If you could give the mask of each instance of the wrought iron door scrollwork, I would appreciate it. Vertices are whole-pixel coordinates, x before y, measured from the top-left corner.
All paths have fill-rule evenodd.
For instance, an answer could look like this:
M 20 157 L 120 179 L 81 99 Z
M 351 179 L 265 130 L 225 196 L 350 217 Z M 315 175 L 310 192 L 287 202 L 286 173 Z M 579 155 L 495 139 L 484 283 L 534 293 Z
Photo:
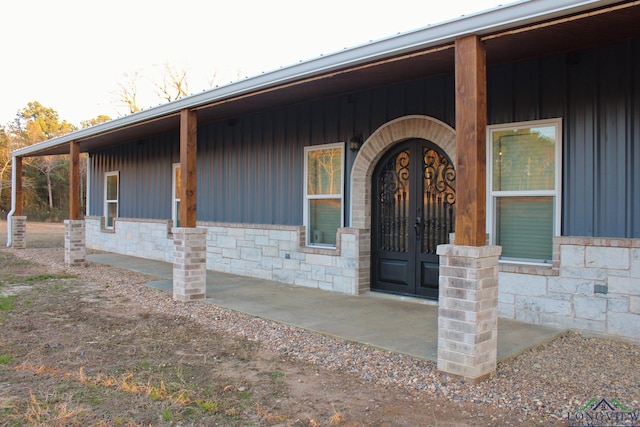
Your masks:
M 455 190 L 455 184 L 456 172 L 449 159 L 444 155 L 432 148 L 424 147 L 423 152 L 423 207 L 424 217 L 422 229 L 422 242 L 421 249 L 423 253 L 436 253 L 437 245 L 448 242 L 448 234 L 454 231 L 454 207 L 456 199 Z
M 407 252 L 408 246 L 409 166 L 409 152 L 406 150 L 399 153 L 384 164 L 379 176 L 379 201 L 381 210 L 380 215 L 380 224 L 378 240 L 379 248 L 386 251 L 399 252 Z

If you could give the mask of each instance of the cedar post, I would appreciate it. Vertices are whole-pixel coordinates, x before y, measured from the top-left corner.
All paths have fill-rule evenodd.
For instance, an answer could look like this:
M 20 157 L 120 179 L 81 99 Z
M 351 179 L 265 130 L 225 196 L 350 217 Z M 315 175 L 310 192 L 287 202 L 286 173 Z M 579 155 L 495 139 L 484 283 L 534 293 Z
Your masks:
M 486 157 L 486 63 L 484 46 L 476 35 L 460 37 L 455 43 L 456 119 L 456 152 L 457 160 L 456 183 L 456 220 L 455 245 L 439 245 L 437 253 L 440 257 L 440 276 L 438 318 L 438 354 L 437 365 L 439 370 L 475 383 L 495 375 L 497 363 L 497 325 L 498 265 L 501 247 L 486 245 Z
M 455 43 L 456 125 L 456 148 L 457 166 L 456 177 L 457 187 L 455 244 L 470 246 L 486 246 L 486 107 L 487 103 L 486 84 L 486 60 L 484 46 L 477 36 L 471 35 L 457 39 Z
M 70 156 L 69 179 L 69 220 L 80 220 L 80 173 L 79 146 L 77 142 L 71 140 L 70 145 Z
M 22 188 L 23 180 L 22 173 L 23 166 L 22 157 L 14 157 L 15 161 L 14 163 L 15 171 L 15 176 L 16 178 L 14 183 L 15 187 L 15 207 L 14 216 L 22 216 L 23 210 L 23 193 Z
M 196 172 L 197 164 L 196 160 L 197 134 L 197 113 L 186 109 L 181 111 L 180 116 L 180 153 L 181 179 L 182 185 L 180 199 L 181 200 L 179 214 L 181 227 L 196 228 Z

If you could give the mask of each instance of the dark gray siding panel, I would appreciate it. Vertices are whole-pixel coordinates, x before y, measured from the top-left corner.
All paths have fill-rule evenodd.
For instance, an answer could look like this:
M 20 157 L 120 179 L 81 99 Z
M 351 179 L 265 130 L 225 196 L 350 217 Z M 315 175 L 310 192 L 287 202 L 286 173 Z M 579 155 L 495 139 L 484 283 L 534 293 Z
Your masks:
M 103 215 L 104 191 L 104 173 L 118 170 L 120 176 L 119 187 L 119 216 L 129 218 L 171 219 L 171 186 L 172 164 L 179 161 L 178 142 L 178 134 L 174 133 L 151 138 L 139 141 L 91 154 L 91 170 L 92 190 L 90 198 L 90 215 Z
M 493 124 L 561 117 L 563 121 L 563 173 L 562 234 L 613 237 L 640 237 L 640 42 L 636 40 L 574 53 L 491 67 L 488 71 L 488 123 Z M 365 139 L 386 122 L 410 114 L 429 115 L 455 127 L 454 76 L 444 75 L 290 106 L 210 124 L 201 124 L 198 129 L 198 220 L 214 221 L 298 225 L 303 223 L 303 147 L 341 141 L 346 142 L 357 132 Z M 124 217 L 171 218 L 171 164 L 178 161 L 178 136 L 176 132 L 92 154 L 92 188 L 90 214 L 102 215 L 104 173 L 113 169 L 121 172 L 120 215 Z M 355 155 L 346 147 L 345 202 L 350 198 L 349 179 Z
M 488 123 L 495 124 L 560 117 L 563 121 L 563 178 L 562 235 L 615 237 L 640 237 L 640 173 L 640 143 L 639 132 L 640 42 L 636 40 L 609 46 L 605 46 L 578 52 L 514 64 L 503 65 L 491 68 L 488 74 Z

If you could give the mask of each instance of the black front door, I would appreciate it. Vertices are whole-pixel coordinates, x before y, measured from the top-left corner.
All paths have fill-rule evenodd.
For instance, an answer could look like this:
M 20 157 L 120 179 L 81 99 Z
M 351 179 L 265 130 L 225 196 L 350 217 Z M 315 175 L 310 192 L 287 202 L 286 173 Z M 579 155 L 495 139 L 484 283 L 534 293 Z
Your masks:
M 372 215 L 372 289 L 382 291 L 408 295 L 415 295 L 434 299 L 438 299 L 439 263 L 436 251 L 438 245 L 449 242 L 449 233 L 454 232 L 455 171 L 448 156 L 436 145 L 426 140 L 415 139 L 400 143 L 384 155 L 378 164 L 373 174 Z

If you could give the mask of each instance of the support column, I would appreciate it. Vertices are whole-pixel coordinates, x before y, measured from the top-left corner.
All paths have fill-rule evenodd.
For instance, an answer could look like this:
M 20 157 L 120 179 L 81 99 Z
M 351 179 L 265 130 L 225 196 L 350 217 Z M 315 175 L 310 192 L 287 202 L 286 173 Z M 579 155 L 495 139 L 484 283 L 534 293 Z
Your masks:
M 23 161 L 22 163 L 22 157 L 13 157 L 12 162 L 12 207 L 13 213 L 11 217 L 11 247 L 15 249 L 26 249 L 26 216 L 22 216 L 23 210 L 22 172 Z
M 437 250 L 440 260 L 439 304 L 438 315 L 438 351 L 437 366 L 439 370 L 474 383 L 478 382 L 495 375 L 497 363 L 497 328 L 498 260 L 501 253 L 501 246 L 478 246 L 440 245 Z
M 65 265 L 69 267 L 84 266 L 86 265 L 86 247 L 85 220 L 74 220 L 70 219 L 64 221 L 65 227 Z
M 185 302 L 206 298 L 206 229 L 196 229 L 196 197 L 197 159 L 196 155 L 197 143 L 197 113 L 186 109 L 180 112 L 180 147 L 181 185 L 179 217 L 181 226 L 172 229 L 174 245 L 173 284 L 173 300 Z
M 474 383 L 495 375 L 497 361 L 497 323 L 498 263 L 502 248 L 486 245 L 486 109 L 487 102 L 486 85 L 486 61 L 484 45 L 476 35 L 457 38 L 455 46 L 456 136 L 456 204 L 455 245 L 441 245 L 436 252 L 440 257 L 438 332 L 438 370 Z
M 206 230 L 196 228 L 178 227 L 172 229 L 174 244 L 173 285 L 173 299 L 177 301 L 185 302 L 202 299 L 206 298 Z
M 71 140 L 70 146 L 69 185 L 69 219 L 65 221 L 65 265 L 70 267 L 86 265 L 86 244 L 85 221 L 80 219 L 80 175 L 79 146 L 77 142 Z
M 456 204 L 455 243 L 459 245 L 478 246 L 486 245 L 486 104 L 486 63 L 484 46 L 477 36 L 472 35 L 460 38 L 455 42 L 456 138 Z
M 15 215 L 11 217 L 11 234 L 12 232 L 11 241 L 11 247 L 15 249 L 26 249 L 26 216 L 15 216 Z

